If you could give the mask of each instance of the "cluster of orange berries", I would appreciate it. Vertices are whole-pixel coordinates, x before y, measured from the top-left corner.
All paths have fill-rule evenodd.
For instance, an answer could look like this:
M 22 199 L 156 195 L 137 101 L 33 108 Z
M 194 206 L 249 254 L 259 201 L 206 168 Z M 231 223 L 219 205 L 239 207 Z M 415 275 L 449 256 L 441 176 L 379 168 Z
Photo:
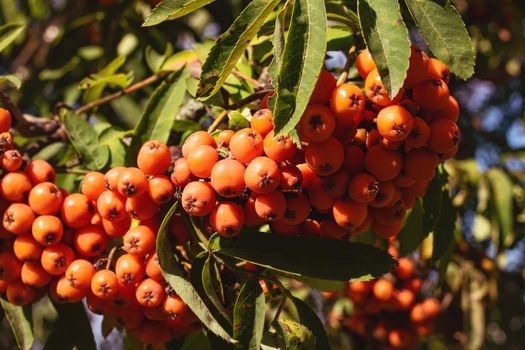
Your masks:
M 433 332 L 435 322 L 441 311 L 441 305 L 437 299 L 430 297 L 424 297 L 421 293 L 422 280 L 416 275 L 414 263 L 406 258 L 400 258 L 399 264 L 394 273 L 373 281 L 361 282 L 352 282 L 347 285 L 347 296 L 353 301 L 353 312 L 342 322 L 350 332 L 366 339 L 371 339 L 395 349 L 412 348 L 416 346 L 420 337 L 427 336 Z
M 460 134 L 456 124 L 459 114 L 458 104 L 448 91 L 449 71 L 445 65 L 413 46 L 406 85 L 394 99 L 390 99 L 367 49 L 357 57 L 357 68 L 365 80 L 364 90 L 352 83 L 344 83 L 337 86 L 335 77 L 327 71 L 322 72 L 308 105 L 296 129 L 302 145 L 298 147 L 288 134 L 275 136 L 272 112 L 266 108 L 268 96 L 263 99 L 262 108 L 253 114 L 249 127 L 238 131 L 224 130 L 219 133 L 217 140 L 208 132 L 198 131 L 189 136 L 182 148 L 182 157 L 175 162 L 172 178 L 173 183 L 182 189 L 182 206 L 190 215 L 203 217 L 211 231 L 230 237 L 239 234 L 244 226 L 254 227 L 268 222 L 274 234 L 308 234 L 340 239 L 372 229 L 379 235 L 386 238 L 394 236 L 400 231 L 406 212 L 425 191 L 440 161 L 451 157 L 457 152 Z
M 192 332 L 200 327 L 191 311 L 164 281 L 155 249 L 156 234 L 160 225 L 159 206 L 173 199 L 174 187 L 169 178 L 163 174 L 170 168 L 171 155 L 166 145 L 156 141 L 149 141 L 142 146 L 137 159 L 138 168 L 115 167 L 106 173 L 90 172 L 84 176 L 80 193 L 69 194 L 54 184 L 56 174 L 51 165 L 44 160 L 32 160 L 24 166 L 22 156 L 15 150 L 9 130 L 11 117 L 8 111 L 0 108 L 0 133 L 1 165 L 4 172 L 0 182 L 2 224 L 0 230 L 0 294 L 5 292 L 8 302 L 17 305 L 25 305 L 34 302 L 46 293 L 57 303 L 76 303 L 85 298 L 87 306 L 93 312 L 114 317 L 118 325 L 128 330 L 136 332 L 144 343 L 165 343 L 175 336 L 181 336 Z M 180 216 L 172 218 L 170 229 L 175 244 L 181 244 L 190 239 Z

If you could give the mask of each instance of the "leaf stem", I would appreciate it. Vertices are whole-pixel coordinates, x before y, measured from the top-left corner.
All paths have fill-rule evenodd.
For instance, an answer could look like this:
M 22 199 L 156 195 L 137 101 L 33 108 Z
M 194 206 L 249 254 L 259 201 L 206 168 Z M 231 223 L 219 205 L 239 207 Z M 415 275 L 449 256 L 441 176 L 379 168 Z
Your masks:
M 116 247 L 115 245 L 111 250 L 109 254 L 108 255 L 107 262 L 105 268 L 108 269 L 109 269 L 113 261 L 115 255 L 118 249 L 117 245 Z
M 243 79 L 247 81 L 256 86 L 259 84 L 258 80 L 255 79 L 243 73 L 236 69 L 235 68 L 232 72 L 232 74 L 236 76 L 238 78 Z
M 347 80 L 348 74 L 348 72 L 351 66 L 355 60 L 356 44 L 355 42 L 350 49 L 347 55 L 347 59 L 341 75 L 337 81 L 337 86 L 341 85 L 343 83 Z

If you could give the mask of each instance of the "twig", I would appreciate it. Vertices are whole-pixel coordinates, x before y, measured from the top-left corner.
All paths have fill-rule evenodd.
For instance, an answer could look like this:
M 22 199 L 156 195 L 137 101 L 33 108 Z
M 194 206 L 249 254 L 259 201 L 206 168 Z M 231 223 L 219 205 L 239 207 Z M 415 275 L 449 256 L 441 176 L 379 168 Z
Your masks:
M 343 83 L 347 80 L 348 74 L 348 72 L 351 66 L 355 60 L 356 44 L 355 42 L 350 49 L 347 55 L 347 59 L 342 73 L 337 82 L 337 86 L 341 85 Z
M 106 96 L 87 104 L 80 107 L 74 110 L 77 113 L 82 113 L 99 106 L 109 102 L 115 99 L 124 95 L 129 94 L 144 87 L 153 83 L 166 76 L 169 72 L 160 72 L 151 76 L 128 87 Z
M 226 109 L 221 112 L 210 126 L 208 129 L 208 132 L 211 133 L 216 129 L 225 118 L 228 114 L 228 109 Z
M 235 68 L 232 72 L 235 76 L 241 79 L 243 79 L 247 81 L 256 86 L 259 84 L 258 80 L 255 79 L 243 73 L 236 69 Z
M 115 254 L 118 249 L 117 245 L 116 247 L 115 245 L 111 250 L 109 254 L 108 255 L 107 262 L 105 268 L 108 269 L 109 269 L 111 265 Z
M 55 168 L 55 172 L 60 173 L 73 174 L 84 175 L 88 173 L 89 172 L 88 170 L 80 169 L 63 168 L 59 167 L 60 168 Z

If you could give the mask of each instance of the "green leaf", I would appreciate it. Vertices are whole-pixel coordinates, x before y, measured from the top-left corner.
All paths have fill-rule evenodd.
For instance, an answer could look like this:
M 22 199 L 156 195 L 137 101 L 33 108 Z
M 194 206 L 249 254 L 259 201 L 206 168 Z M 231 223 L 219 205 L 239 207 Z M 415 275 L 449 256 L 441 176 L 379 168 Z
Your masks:
M 259 350 L 264 329 L 265 315 L 265 298 L 261 287 L 257 279 L 251 279 L 246 282 L 242 288 L 237 298 L 234 309 L 234 320 L 233 324 L 234 338 L 238 340 L 237 349 L 255 350 Z
M 42 159 L 48 161 L 59 158 L 60 157 L 67 151 L 68 146 L 66 143 L 60 142 L 56 142 L 47 145 L 40 149 L 37 153 L 33 155 L 32 159 Z
M 172 55 L 173 51 L 173 46 L 170 42 L 166 46 L 165 52 L 162 54 L 160 54 L 154 50 L 151 46 L 148 45 L 145 50 L 145 59 L 148 66 L 152 72 L 157 73 L 161 70 L 168 58 Z
M 292 300 L 295 306 L 299 319 L 299 321 L 311 331 L 315 337 L 315 350 L 330 350 L 331 348 L 325 329 L 321 321 L 317 315 L 311 307 L 303 301 L 295 297 Z
M 193 131 L 200 130 L 201 128 L 200 124 L 196 122 L 191 120 L 181 119 L 176 119 L 173 124 L 172 130 L 179 132 L 183 132 L 189 130 Z
M 91 125 L 85 120 L 83 115 L 79 115 L 69 111 L 64 118 L 64 125 L 70 141 L 82 159 L 84 164 L 87 169 L 95 170 L 99 170 L 105 167 L 109 160 L 109 148 L 105 145 L 99 145 L 97 141 L 97 134 Z
M 384 85 L 390 96 L 396 96 L 403 85 L 409 65 L 410 49 L 410 42 L 408 38 L 408 32 L 400 13 L 400 7 L 398 1 L 384 0 L 358 0 L 358 11 L 361 29 L 364 39 L 377 67 Z
M 156 248 L 163 276 L 165 279 L 186 304 L 208 329 L 223 339 L 231 343 L 237 343 L 220 324 L 211 312 L 191 283 L 187 280 L 183 270 L 177 262 L 172 251 L 168 235 L 168 224 L 170 219 L 177 209 L 178 202 L 176 202 L 169 210 L 166 214 L 158 231 L 156 244 Z
M 277 85 L 279 71 L 282 65 L 282 59 L 284 50 L 285 42 L 285 19 L 288 7 L 286 6 L 279 12 L 275 20 L 275 26 L 271 41 L 273 45 L 273 58 L 268 69 L 272 82 Z M 273 101 L 272 104 L 273 107 Z
M 129 85 L 132 80 L 132 74 L 115 74 L 120 67 L 126 62 L 126 56 L 118 56 L 109 63 L 97 73 L 91 75 L 80 82 L 80 89 L 88 89 L 84 94 L 83 98 L 85 102 L 91 102 L 100 98 L 105 88 L 109 84 L 114 84 L 117 86 L 124 87 Z
M 236 111 L 229 111 L 228 114 L 228 118 L 229 120 L 228 125 L 229 129 L 231 129 L 235 131 L 239 130 L 243 128 L 249 128 L 250 126 L 250 122 L 240 113 Z
M 423 198 L 423 233 L 425 237 L 434 230 L 437 221 L 440 216 L 442 206 L 443 192 L 443 187 L 446 183 L 446 179 L 443 174 L 439 173 L 432 180 L 428 186 L 427 191 Z
M 55 304 L 55 307 L 60 317 L 61 323 L 67 330 L 78 350 L 96 350 L 96 344 L 93 335 L 88 317 L 82 303 L 76 303 L 72 304 Z
M 0 53 L 13 42 L 21 33 L 25 27 L 23 24 L 12 23 L 8 23 L 0 26 Z
M 172 74 L 168 79 L 160 84 L 153 93 L 148 102 L 135 129 L 133 138 L 129 149 L 126 156 L 127 160 L 130 164 L 134 163 L 138 151 L 142 144 L 149 140 L 158 140 L 166 143 L 170 135 L 176 113 L 177 113 L 183 101 L 186 90 L 186 79 L 189 74 L 189 70 L 185 68 L 180 71 Z
M 215 261 L 209 255 L 205 261 L 202 270 L 201 279 L 203 288 L 207 296 L 210 300 L 215 308 L 219 311 L 222 317 L 227 320 L 230 326 L 232 321 L 230 316 L 227 312 L 224 306 L 223 302 L 224 298 L 224 294 L 221 280 L 220 279 L 220 274 L 218 273 Z
M 206 100 L 215 94 L 223 84 L 243 54 L 250 41 L 257 33 L 268 16 L 278 4 L 280 0 L 252 0 L 245 8 L 229 28 L 215 43 L 211 49 L 202 68 L 201 77 L 197 92 L 197 95 L 200 100 Z
M 399 252 L 400 256 L 405 256 L 413 252 L 419 245 L 424 239 L 428 235 L 423 232 L 423 208 L 421 202 L 421 200 L 417 200 L 413 207 L 407 216 L 404 223 L 402 228 L 397 237 L 400 243 Z
M 282 62 L 279 71 L 273 109 L 275 127 L 274 128 L 276 135 L 287 133 L 291 135 L 296 125 L 299 121 L 305 109 L 316 84 L 319 75 L 322 69 L 326 50 L 326 30 L 327 24 L 324 0 L 296 0 L 293 7 L 290 27 L 284 48 Z
M 234 239 L 214 236 L 210 239 L 210 248 L 218 254 L 249 261 L 255 264 L 284 273 L 292 277 L 299 277 L 303 276 L 327 280 L 348 281 L 353 278 L 369 275 L 377 277 L 390 271 L 396 263 L 389 254 L 370 245 L 339 240 L 324 239 L 316 237 L 283 236 L 271 233 L 249 232 L 244 232 Z
M 16 89 L 20 89 L 22 82 L 21 78 L 14 74 L 8 74 L 6 75 L 0 75 L 0 85 L 5 84 L 5 83 L 13 85 Z
M 15 337 L 19 349 L 24 350 L 30 350 L 34 340 L 30 310 L 11 304 L 3 298 L 0 298 L 0 305 Z
M 475 56 L 474 47 L 461 17 L 450 1 L 424 0 L 404 0 L 414 20 L 421 31 L 430 49 L 435 55 L 439 59 L 445 63 L 453 73 L 463 79 L 467 79 L 474 74 Z
M 52 332 L 47 338 L 44 345 L 43 350 L 70 350 L 75 348 L 75 344 L 71 338 L 71 335 L 66 327 L 62 326 Z
M 495 213 L 499 223 L 500 233 L 500 242 L 506 246 L 512 245 L 515 235 L 514 229 L 513 206 L 513 185 L 510 178 L 502 169 L 496 168 L 491 168 L 486 174 L 490 184 L 491 190 L 491 202 L 493 203 L 492 207 Z
M 210 348 L 210 343 L 207 336 L 202 331 L 200 332 L 194 333 L 189 335 L 184 338 L 184 342 L 180 350 L 214 350 Z
M 89 89 L 101 85 L 108 85 L 116 87 L 123 88 L 129 86 L 132 81 L 133 77 L 131 74 L 120 73 L 114 74 L 106 76 L 102 76 L 98 74 L 93 74 L 83 79 L 79 84 L 79 89 Z
M 213 2 L 215 0 L 164 0 L 158 5 L 152 11 L 148 16 L 144 22 L 142 26 L 144 27 L 153 26 L 157 25 L 165 21 L 173 20 L 186 15 L 196 10 Z
M 442 203 L 440 216 L 436 224 L 433 236 L 433 245 L 432 258 L 435 262 L 442 257 L 452 243 L 454 237 L 454 233 L 457 215 L 457 211 L 454 207 L 448 191 L 443 191 L 441 203 Z
M 312 332 L 308 328 L 301 324 L 289 319 L 285 319 L 278 322 L 281 328 L 285 343 L 285 349 L 290 350 L 312 350 L 316 349 L 316 340 Z
M 331 292 L 340 291 L 344 289 L 346 285 L 346 282 L 340 281 L 335 281 L 319 279 L 306 277 L 296 277 L 297 280 L 307 284 L 313 288 L 318 289 L 316 290 L 327 292 Z

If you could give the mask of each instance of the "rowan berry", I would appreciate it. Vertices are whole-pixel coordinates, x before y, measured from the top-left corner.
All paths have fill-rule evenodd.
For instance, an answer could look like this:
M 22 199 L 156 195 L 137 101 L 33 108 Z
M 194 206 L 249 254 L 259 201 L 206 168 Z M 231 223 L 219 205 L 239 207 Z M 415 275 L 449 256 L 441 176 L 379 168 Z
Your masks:
M 61 190 L 54 184 L 50 182 L 43 182 L 34 186 L 32 190 L 29 193 L 28 202 L 33 211 L 39 215 L 52 215 L 57 213 L 60 209 L 63 199 L 63 194 Z
M 325 237 L 327 238 L 340 240 L 341 239 L 347 238 L 348 233 L 340 226 L 335 222 L 332 220 L 323 220 L 320 224 L 321 237 Z
M 367 98 L 373 103 L 383 107 L 396 103 L 400 101 L 404 93 L 402 88 L 394 98 L 390 98 L 389 94 L 384 86 L 378 71 L 377 68 L 370 71 L 365 81 L 364 91 Z
M 29 304 L 34 301 L 36 294 L 34 288 L 31 287 L 25 284 L 21 281 L 8 282 L 6 292 L 7 299 L 11 304 L 19 306 L 23 306 Z
M 285 212 L 286 206 L 286 200 L 283 194 L 277 191 L 272 192 L 258 195 L 255 200 L 255 210 L 257 214 L 261 218 L 266 221 L 275 221 L 282 218 Z
M 143 257 L 138 256 L 130 254 L 125 254 L 119 257 L 115 265 L 115 272 L 118 278 L 120 283 L 126 285 L 134 285 L 142 279 L 145 272 L 145 266 Z
M 326 189 L 323 180 L 317 177 L 312 182 L 307 188 L 308 197 L 313 207 L 320 211 L 325 211 L 329 210 L 334 206 L 335 200 Z
M 14 281 L 20 277 L 21 270 L 22 264 L 12 252 L 8 251 L 0 252 L 0 280 L 8 282 Z
M 378 280 L 374 283 L 373 289 L 373 293 L 376 298 L 380 300 L 385 301 L 389 300 L 393 295 L 394 291 L 394 286 L 392 282 L 386 279 L 382 278 Z
M 41 215 L 36 218 L 33 222 L 32 227 L 32 233 L 33 237 L 36 241 L 44 246 L 49 246 L 53 245 L 57 243 L 62 239 L 63 233 L 63 225 L 61 221 L 58 217 L 50 215 Z
M 157 204 L 163 204 L 168 202 L 173 198 L 175 190 L 172 183 L 168 177 L 163 175 L 155 175 L 149 179 L 148 184 L 148 191 L 149 195 L 153 201 Z
M 147 276 L 159 282 L 163 280 L 163 277 L 160 263 L 158 257 L 157 253 L 156 252 L 149 255 L 146 260 L 145 267 L 145 272 Z
M 429 60 L 428 56 L 425 52 L 415 45 L 412 45 L 410 49 L 411 51 L 409 62 L 409 67 L 407 72 L 407 76 L 404 83 L 404 88 L 411 88 L 415 85 L 421 82 L 430 78 L 429 73 Z
M 263 138 L 274 128 L 273 117 L 271 110 L 267 109 L 260 109 L 253 114 L 250 123 L 250 127 L 254 130 L 258 132 Z M 230 139 L 231 141 L 231 136 Z
M 40 262 L 45 271 L 53 276 L 57 276 L 61 275 L 65 273 L 70 263 L 74 260 L 75 254 L 70 247 L 62 243 L 58 243 L 52 246 L 45 247 L 42 253 Z
M 184 142 L 182 149 L 182 153 L 183 157 L 187 158 L 190 152 L 197 147 L 203 145 L 207 145 L 216 148 L 216 144 L 215 140 L 212 135 L 205 131 L 196 131 L 189 136 Z
M 302 178 L 302 174 L 298 167 L 294 165 L 290 164 L 285 164 L 280 167 L 281 175 L 281 179 L 279 187 L 279 190 L 283 192 L 296 192 L 301 190 L 303 181 Z
M 255 210 L 255 199 L 251 197 L 250 196 L 244 205 L 244 225 L 248 227 L 255 227 L 261 225 L 265 222 L 263 219 L 258 216 Z
M 435 170 L 439 164 L 439 160 L 438 156 L 434 153 L 426 150 L 422 148 L 418 148 L 410 151 L 406 154 L 403 165 L 403 169 L 405 174 L 411 178 L 416 180 L 427 180 L 433 178 L 435 174 Z
M 244 182 L 249 189 L 258 194 L 269 193 L 277 189 L 281 180 L 281 173 L 276 162 L 267 157 L 257 157 L 250 162 L 246 168 L 244 175 Z
M 127 216 L 125 208 L 125 198 L 118 193 L 107 190 L 100 194 L 97 200 L 97 208 L 98 212 L 102 218 L 111 221 L 117 222 L 125 220 Z
M 118 191 L 118 185 L 120 178 L 126 170 L 127 169 L 126 167 L 118 166 L 119 167 L 114 167 L 107 171 L 104 177 L 105 188 L 108 190 L 113 191 Z M 98 194 L 102 194 L 102 192 Z
M 332 210 L 332 214 L 337 224 L 343 228 L 351 231 L 361 225 L 365 221 L 368 212 L 366 204 L 358 203 L 347 197 L 340 197 L 334 204 Z
M 284 222 L 290 225 L 298 225 L 305 221 L 308 217 L 310 213 L 311 209 L 310 203 L 307 197 L 303 193 L 298 193 L 297 195 L 286 199 L 285 210 L 284 214 L 281 219 Z
M 113 271 L 107 269 L 103 269 L 95 273 L 91 281 L 91 290 L 94 295 L 99 298 L 105 300 L 114 298 L 117 294 L 118 290 L 118 279 L 116 275 Z
M 147 192 L 148 188 L 148 180 L 145 174 L 139 168 L 130 167 L 125 169 L 119 178 L 117 187 L 119 193 L 123 196 L 130 198 L 139 196 Z
M 16 150 L 7 150 L 7 151 L 3 153 L 0 159 L 0 163 L 3 169 L 9 172 L 13 172 L 19 170 L 22 165 L 23 161 L 22 157 L 18 151 Z
M 342 143 L 333 137 L 331 137 L 322 142 L 308 144 L 305 149 L 305 160 L 308 165 L 317 175 L 324 176 L 330 175 L 336 173 L 342 166 L 344 159 L 344 148 Z
M 128 253 L 139 257 L 143 257 L 150 253 L 154 251 L 155 247 L 155 242 L 156 238 L 155 233 L 150 228 L 146 226 L 141 225 L 136 227 L 132 228 L 124 235 L 123 240 L 123 247 Z
M 410 134 L 413 128 L 414 119 L 411 113 L 403 107 L 397 105 L 394 105 L 383 108 L 378 114 L 377 119 L 377 127 L 380 134 L 389 141 L 395 142 L 404 141 Z
M 394 179 L 401 171 L 403 166 L 403 157 L 399 152 L 386 149 L 379 145 L 377 145 L 370 148 L 366 154 L 364 161 L 365 169 L 379 181 L 386 181 Z
M 263 141 L 263 146 L 264 152 L 268 158 L 273 160 L 278 163 L 286 161 L 291 160 L 297 151 L 297 147 L 290 136 L 286 134 L 283 134 L 278 136 L 274 136 L 274 132 L 270 131 L 266 136 Z
M 28 163 L 25 168 L 24 171 L 30 179 L 33 185 L 36 185 L 40 183 L 47 182 L 54 182 L 56 178 L 56 173 L 54 169 L 46 160 L 40 160 L 36 159 L 38 160 L 33 160 Z
M 52 278 L 53 277 L 44 270 L 39 262 L 28 261 L 23 264 L 21 271 L 21 275 L 20 277 L 22 282 L 27 285 L 36 288 L 41 288 L 49 284 Z
M 236 160 L 232 159 L 224 159 L 217 162 L 213 167 L 211 173 L 211 185 L 216 192 L 221 196 L 227 198 L 232 198 L 241 194 L 245 187 L 244 179 L 245 167 L 243 164 Z
M 299 122 L 296 127 L 299 136 L 302 141 L 309 142 L 322 142 L 331 136 L 336 126 L 336 122 L 334 117 L 329 109 L 323 105 L 319 104 L 309 104 L 306 108 Z
M 222 202 L 217 204 L 210 215 L 209 221 L 214 230 L 224 237 L 232 237 L 239 234 L 244 224 L 244 210 L 240 205 L 230 202 Z
M 440 118 L 433 121 L 430 125 L 430 137 L 428 142 L 428 146 L 430 150 L 436 153 L 446 153 L 452 151 L 457 144 L 459 143 L 460 139 L 460 131 L 457 125 L 449 119 Z
M 93 204 L 85 194 L 75 193 L 65 197 L 61 207 L 61 217 L 65 224 L 70 227 L 75 228 L 79 228 L 85 226 L 90 223 L 92 217 L 95 213 L 95 209 Z
M 119 237 L 123 236 L 129 229 L 131 225 L 131 219 L 128 215 L 124 220 L 116 222 L 104 219 L 101 220 L 101 223 L 104 230 L 107 235 L 112 238 Z
M 214 191 L 210 184 L 205 182 L 194 181 L 187 184 L 184 189 L 181 198 L 182 206 L 187 213 L 194 216 L 206 216 L 212 211 L 215 206 L 216 199 Z
M 14 147 L 14 143 L 13 136 L 8 132 L 2 132 L 4 133 L 0 133 L 0 151 L 3 152 L 4 152 L 13 148 Z
M 171 154 L 167 146 L 163 142 L 155 140 L 151 140 L 144 143 L 141 147 L 138 153 L 137 158 L 137 167 L 146 174 L 151 175 L 158 175 L 162 174 L 167 171 L 171 163 Z
M 344 158 L 342 168 L 346 169 L 349 173 L 349 175 L 354 175 L 358 173 L 363 171 L 364 167 L 364 162 L 365 154 L 361 148 L 361 147 L 354 145 L 346 145 L 344 149 Z
M 392 181 L 386 181 L 384 182 L 379 182 L 377 185 L 377 192 L 375 198 L 368 204 L 372 207 L 380 207 L 387 206 L 393 199 L 395 195 L 396 189 Z
M 378 192 L 379 184 L 375 178 L 371 175 L 367 173 L 359 173 L 353 177 L 350 181 L 348 188 L 348 194 L 353 201 L 360 203 L 368 203 L 372 202 L 375 198 Z
M 7 132 L 8 132 L 11 127 L 12 117 L 11 119 L 11 114 L 7 109 L 1 108 L 0 109 L 0 133 Z
M 263 139 L 260 133 L 253 129 L 249 128 L 245 128 L 238 131 L 231 137 L 229 146 L 232 157 L 242 163 L 250 163 L 254 159 L 262 155 L 263 153 Z
M 8 231 L 13 234 L 18 235 L 24 234 L 29 232 L 35 219 L 35 215 L 31 207 L 25 204 L 19 203 L 12 203 L 5 211 L 3 217 L 3 227 Z
M 27 261 L 39 261 L 43 250 L 43 246 L 38 243 L 30 234 L 24 234 L 17 236 L 13 243 L 13 251 L 16 257 L 22 262 Z
M 421 148 L 426 145 L 430 137 L 430 128 L 426 122 L 422 119 L 415 116 L 412 130 L 409 135 L 405 140 L 405 151 L 408 152 L 413 149 Z
M 335 88 L 332 92 L 330 104 L 330 109 L 336 120 L 337 126 L 345 128 L 356 127 L 360 123 L 365 105 L 364 97 L 359 87 L 351 83 L 343 83 Z
M 180 297 L 175 295 L 176 296 L 167 296 L 164 300 L 163 305 L 162 303 L 163 310 L 167 317 L 174 319 L 184 319 L 187 315 L 187 314 L 191 312 L 188 306 L 184 303 Z
M 217 137 L 218 141 L 218 147 L 228 147 L 229 143 L 231 138 L 235 132 L 232 130 L 228 130 L 230 129 L 226 130 L 222 130 Z
M 69 303 L 74 303 L 79 302 L 87 295 L 89 290 L 79 289 L 72 287 L 65 276 L 61 276 L 56 285 L 56 294 L 62 302 Z
M 23 172 L 15 171 L 17 172 L 10 172 L 4 175 L 0 183 L 0 187 L 1 193 L 4 199 L 10 202 L 23 202 L 27 201 L 30 192 L 33 188 L 29 177 Z
M 88 257 L 94 257 L 99 255 L 103 252 L 106 247 L 108 243 L 108 238 L 105 233 L 101 226 L 92 225 L 88 225 L 77 230 L 74 239 L 74 243 L 76 251 L 81 255 Z
M 77 259 L 72 262 L 68 267 L 65 273 L 65 277 L 70 286 L 74 288 L 86 291 L 90 289 L 92 279 L 96 271 L 95 267 L 89 261 L 82 259 Z
M 89 172 L 84 175 L 81 185 L 81 190 L 82 194 L 86 195 L 90 201 L 96 201 L 101 193 L 106 190 L 105 185 L 105 178 L 103 173 L 97 172 Z
M 170 178 L 173 184 L 177 187 L 183 187 L 187 185 L 190 180 L 191 174 L 189 168 L 188 161 L 184 158 L 180 158 L 175 161 L 173 169 Z
M 431 112 L 439 111 L 447 106 L 449 99 L 449 91 L 447 86 L 445 82 L 441 80 L 429 80 L 420 83 L 414 86 L 413 91 L 413 98 L 414 102 L 418 105 L 424 110 Z
M 356 60 L 356 66 L 358 71 L 360 75 L 365 80 L 369 72 L 376 68 L 375 62 L 374 62 L 372 57 L 368 49 L 364 49 L 357 55 Z
M 456 99 L 452 96 L 449 96 L 447 104 L 441 109 L 432 113 L 431 115 L 433 120 L 440 118 L 443 118 L 448 119 L 455 123 L 458 121 L 460 112 L 460 108 L 458 103 Z
M 344 169 L 340 169 L 339 171 L 334 174 L 330 175 L 326 177 L 322 178 L 323 185 L 326 191 L 331 197 L 336 198 L 340 197 L 346 193 L 348 189 L 348 186 L 350 178 L 348 171 Z
M 131 198 L 127 198 L 125 205 L 126 211 L 130 217 L 136 219 L 140 221 L 148 220 L 152 218 L 159 213 L 160 209 L 159 205 L 152 200 L 148 192 L 141 195 Z
M 451 74 L 449 69 L 444 63 L 439 60 L 435 58 L 430 58 L 428 67 L 429 69 L 429 75 L 431 79 L 441 79 L 447 84 L 450 82 Z
M 139 303 L 140 304 L 145 307 L 151 308 L 159 306 L 163 301 L 165 297 L 165 292 L 163 287 L 161 283 L 150 278 L 148 278 L 141 281 L 138 285 L 136 289 L 136 298 Z

